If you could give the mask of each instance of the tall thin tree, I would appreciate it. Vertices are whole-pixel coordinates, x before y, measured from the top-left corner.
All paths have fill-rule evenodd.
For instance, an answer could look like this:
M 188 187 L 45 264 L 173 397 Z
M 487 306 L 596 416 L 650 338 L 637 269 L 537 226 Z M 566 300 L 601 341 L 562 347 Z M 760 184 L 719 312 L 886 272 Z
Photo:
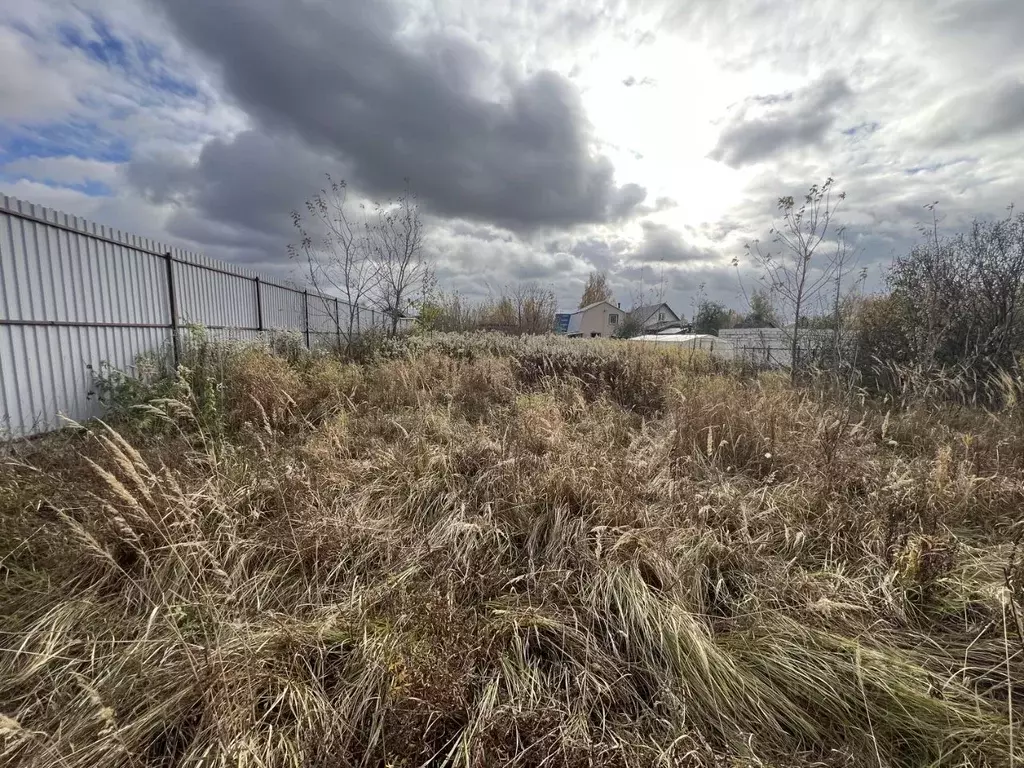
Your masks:
M 326 186 L 306 201 L 306 218 L 297 211 L 292 211 L 292 222 L 299 235 L 299 243 L 288 247 L 290 256 L 303 261 L 310 281 L 317 290 L 318 300 L 322 302 L 325 315 L 333 320 L 348 349 L 356 336 L 362 331 L 364 305 L 375 303 L 382 276 L 380 265 L 374 257 L 371 247 L 370 226 L 369 222 L 353 223 L 348 207 L 348 188 L 345 180 L 335 181 L 328 173 Z M 339 298 L 336 304 L 327 294 L 333 294 Z
M 402 318 L 428 290 L 433 276 L 431 265 L 424 252 L 423 243 L 423 229 L 417 202 L 409 190 L 407 181 L 407 190 L 394 201 L 377 207 L 375 224 L 369 229 L 370 247 L 380 268 L 379 304 L 389 319 L 388 335 L 395 335 Z
M 791 377 L 795 380 L 800 366 L 801 322 L 811 305 L 820 300 L 822 292 L 835 283 L 843 264 L 839 254 L 846 254 L 840 243 L 834 252 L 818 252 L 827 237 L 837 232 L 836 213 L 846 194 L 834 192 L 834 179 L 830 177 L 821 185 L 812 185 L 799 206 L 791 195 L 779 198 L 777 206 L 782 216 L 782 221 L 771 228 L 772 241 L 777 247 L 776 251 L 763 250 L 758 240 L 746 247 L 763 273 L 763 279 L 781 303 L 783 312 L 792 323 L 790 331 Z

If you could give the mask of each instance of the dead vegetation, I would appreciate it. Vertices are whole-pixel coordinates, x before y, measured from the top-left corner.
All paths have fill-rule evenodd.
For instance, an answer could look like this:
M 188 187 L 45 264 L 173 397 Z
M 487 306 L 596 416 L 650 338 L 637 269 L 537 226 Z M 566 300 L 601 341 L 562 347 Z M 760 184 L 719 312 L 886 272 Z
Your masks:
M 16 450 L 0 474 L 0 763 L 12 766 L 834 766 L 1015 765 L 1024 760 L 1024 639 L 1021 624 L 1024 572 L 1018 561 L 1024 491 L 1024 431 L 1017 399 L 998 412 L 913 395 L 886 400 L 814 387 L 794 389 L 780 376 L 743 377 L 707 359 L 629 346 L 443 335 L 392 344 L 364 364 L 250 348 L 227 351 L 172 383 L 124 390 L 116 428 L 100 424 Z

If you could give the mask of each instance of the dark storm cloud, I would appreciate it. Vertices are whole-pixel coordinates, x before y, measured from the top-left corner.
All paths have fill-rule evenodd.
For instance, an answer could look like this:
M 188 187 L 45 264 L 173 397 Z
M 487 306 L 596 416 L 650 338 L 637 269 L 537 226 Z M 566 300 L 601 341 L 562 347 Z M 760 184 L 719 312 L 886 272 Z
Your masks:
M 590 129 L 577 91 L 566 78 L 546 70 L 521 80 L 510 78 L 484 50 L 457 33 L 411 34 L 388 3 L 350 0 L 322 3 L 272 0 L 184 2 L 180 0 L 152 0 L 163 9 L 182 39 L 218 65 L 228 91 L 269 136 L 296 135 L 315 150 L 347 160 L 355 184 L 372 194 L 392 194 L 409 178 L 420 198 L 434 213 L 484 220 L 519 229 L 606 221 L 625 216 L 645 198 L 645 189 L 636 185 L 616 186 L 611 161 L 592 152 Z
M 814 83 L 802 91 L 748 98 L 731 116 L 709 156 L 715 160 L 736 168 L 768 159 L 786 149 L 820 144 L 836 120 L 836 108 L 851 96 L 852 92 L 844 79 L 832 75 Z
M 618 269 L 625 253 L 629 250 L 629 242 L 619 238 L 611 238 L 596 236 L 589 236 L 575 241 L 569 248 L 570 252 L 587 264 L 589 268 L 600 271 L 612 272 Z
M 613 194 L 609 209 L 609 218 L 615 220 L 626 218 L 639 207 L 646 197 L 646 191 L 644 187 L 631 183 L 622 186 Z
M 210 245 L 244 249 L 235 256 L 246 260 L 245 253 L 248 248 L 252 259 L 285 256 L 287 243 L 295 239 L 290 217 L 291 210 L 302 210 L 304 201 L 326 183 L 324 172 L 339 170 L 331 161 L 294 140 L 272 138 L 255 131 L 245 131 L 230 140 L 215 139 L 206 144 L 193 165 L 168 157 L 134 159 L 125 170 L 129 183 L 155 202 L 174 202 L 180 205 L 166 226 L 170 234 Z
M 708 261 L 716 258 L 712 252 L 702 249 L 687 242 L 679 231 L 664 225 L 644 220 L 642 224 L 643 232 L 643 240 L 633 257 L 647 263 L 656 262 L 671 265 L 682 265 Z

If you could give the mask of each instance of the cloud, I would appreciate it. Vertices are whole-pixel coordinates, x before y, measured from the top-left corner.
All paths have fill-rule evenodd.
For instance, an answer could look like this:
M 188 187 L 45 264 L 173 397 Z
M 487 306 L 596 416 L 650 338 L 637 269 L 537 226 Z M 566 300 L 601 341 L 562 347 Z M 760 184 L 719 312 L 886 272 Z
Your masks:
M 936 109 L 931 121 L 933 142 L 940 146 L 966 144 L 1004 135 L 1018 137 L 1024 129 L 1024 79 L 1018 76 L 1012 76 L 996 82 L 985 82 L 981 87 L 951 98 Z
M 0 172 L 0 178 L 16 182 L 22 179 L 32 180 L 54 187 L 64 187 L 91 195 L 112 195 L 114 187 L 119 180 L 119 164 L 91 159 L 85 159 L 72 156 L 59 157 L 23 157 L 4 164 Z
M 216 65 L 228 92 L 270 136 L 297 136 L 311 147 L 346 160 L 354 183 L 371 194 L 393 194 L 409 177 L 421 200 L 436 214 L 474 218 L 520 229 L 606 221 L 626 215 L 645 195 L 638 185 L 617 186 L 611 161 L 592 150 L 593 136 L 576 87 L 556 72 L 542 69 L 522 78 L 504 73 L 500 63 L 465 35 L 446 31 L 413 32 L 403 28 L 403 20 L 392 4 L 346 0 L 325 4 L 254 0 L 243 5 L 227 0 L 210 0 L 202 4 L 156 0 L 182 38 Z
M 77 104 L 72 86 L 57 73 L 45 68 L 26 44 L 25 37 L 11 29 L 0 26 L 0 70 L 6 73 L 4 77 L 0 77 L 0 120 L 43 120 L 64 114 Z
M 460 221 L 445 221 L 429 218 L 425 245 L 436 264 L 435 271 L 439 282 L 447 290 L 456 290 L 471 299 L 478 300 L 501 291 L 506 287 L 524 282 L 536 283 L 555 292 L 560 304 L 568 306 L 576 301 L 589 271 L 595 268 L 589 259 L 574 249 L 549 248 L 536 239 L 524 238 L 512 232 L 490 225 Z
M 133 0 L 52 0 L 44 4 L 21 4 L 16 11 L 6 8 L 0 14 L 0 64 L 19 75 L 0 81 L 0 165 L 23 158 L 72 157 L 119 163 L 129 160 L 141 149 L 170 148 L 185 152 L 224 130 L 239 128 L 238 110 L 217 100 L 202 75 L 167 34 L 167 29 L 152 18 L 140 19 Z
M 711 250 L 698 247 L 686 241 L 679 231 L 669 226 L 651 221 L 645 221 L 641 223 L 643 234 L 642 242 L 633 255 L 633 259 L 641 262 L 681 266 L 707 262 L 714 262 L 719 259 Z
M 0 67 L 20 75 L 0 80 L 0 184 L 5 192 L 283 276 L 293 270 L 283 253 L 294 237 L 288 214 L 323 184 L 323 172 L 348 180 L 354 197 L 386 197 L 409 178 L 424 206 L 428 240 L 442 286 L 478 296 L 520 279 L 541 281 L 573 307 L 590 269 L 606 269 L 622 302 L 664 268 L 669 302 L 686 308 L 701 282 L 710 298 L 735 304 L 737 289 L 731 258 L 744 258 L 743 243 L 768 234 L 779 195 L 799 195 L 831 175 L 848 195 L 841 218 L 872 274 L 918 239 L 917 225 L 931 222 L 924 205 L 939 199 L 940 228 L 951 232 L 1024 200 L 1024 157 L 1020 152 L 1024 3 L 1013 0 L 915 0 L 853 4 L 836 0 L 782 4 L 755 0 L 601 0 L 583 5 L 569 0 L 386 0 L 358 4 L 353 0 L 211 0 L 49 0 L 0 4 Z
M 80 52 L 90 61 L 96 63 L 109 70 L 118 72 L 126 82 L 137 84 L 150 91 L 160 92 L 184 98 L 195 98 L 199 96 L 199 90 L 196 84 L 188 78 L 180 77 L 167 65 L 160 46 L 143 38 L 126 38 L 116 34 L 109 23 L 98 15 L 88 15 L 88 24 L 60 23 L 57 28 L 57 36 L 59 43 L 68 49 Z
M 588 270 L 611 272 L 617 272 L 621 267 L 624 260 L 628 255 L 631 249 L 631 243 L 625 239 L 592 234 L 580 238 L 571 244 L 567 245 L 565 249 L 581 260 L 588 266 Z
M 820 144 L 835 122 L 837 108 L 854 94 L 843 77 L 831 75 L 815 82 L 800 91 L 749 97 L 735 112 L 728 121 L 710 155 L 712 159 L 733 167 L 740 167 L 768 159 L 784 150 Z
M 645 188 L 639 185 L 631 183 L 618 188 L 609 204 L 608 213 L 608 219 L 615 220 L 626 218 L 632 213 L 637 210 L 641 203 L 646 199 L 647 193 Z
M 257 131 L 245 131 L 230 139 L 215 139 L 205 145 L 194 164 L 181 157 L 157 156 L 135 160 L 126 167 L 126 175 L 131 185 L 156 203 L 175 203 L 176 211 L 167 224 L 169 234 L 212 245 L 247 249 L 238 253 L 245 260 L 275 257 L 284 260 L 288 243 L 296 238 L 289 212 L 302 208 L 303 202 L 325 184 L 324 173 L 337 170 L 330 159 L 311 150 L 298 140 L 268 136 Z
M 652 204 L 640 204 L 635 207 L 632 212 L 636 215 L 643 215 L 644 216 L 656 213 L 660 213 L 678 208 L 679 204 L 676 200 L 668 196 L 658 196 Z

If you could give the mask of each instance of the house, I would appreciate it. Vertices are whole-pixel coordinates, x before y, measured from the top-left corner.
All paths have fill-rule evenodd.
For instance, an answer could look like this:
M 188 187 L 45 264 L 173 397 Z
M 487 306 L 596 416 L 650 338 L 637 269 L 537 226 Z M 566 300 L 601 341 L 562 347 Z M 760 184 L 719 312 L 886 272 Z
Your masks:
M 611 337 L 623 321 L 625 314 L 619 307 L 606 300 L 588 305 L 570 313 L 562 313 L 556 317 L 559 333 L 564 326 L 566 334 L 570 337 L 594 338 L 599 337 Z
M 655 333 L 666 328 L 678 326 L 683 323 L 683 318 L 678 315 L 665 303 L 638 306 L 629 313 L 631 318 L 639 322 L 645 333 Z

